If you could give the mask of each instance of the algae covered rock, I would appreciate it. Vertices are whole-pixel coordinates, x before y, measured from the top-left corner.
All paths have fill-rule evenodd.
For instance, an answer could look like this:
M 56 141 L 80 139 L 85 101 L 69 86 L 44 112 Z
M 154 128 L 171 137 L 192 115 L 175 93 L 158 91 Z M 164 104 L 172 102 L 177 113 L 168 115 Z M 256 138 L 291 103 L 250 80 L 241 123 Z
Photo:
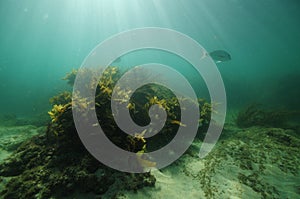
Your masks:
M 155 177 L 149 173 L 133 174 L 123 173 L 109 168 L 103 165 L 89 154 L 81 142 L 77 133 L 73 120 L 72 109 L 74 106 L 80 110 L 85 110 L 90 108 L 95 111 L 99 122 L 107 137 L 115 144 L 125 150 L 141 154 L 147 151 L 155 150 L 160 147 L 168 143 L 176 134 L 178 128 L 187 124 L 180 123 L 180 107 L 178 101 L 172 91 L 162 86 L 154 84 L 148 84 L 137 89 L 129 100 L 127 107 L 134 122 L 140 125 L 146 125 L 150 122 L 149 113 L 150 106 L 155 105 L 167 111 L 167 119 L 164 127 L 157 135 L 152 138 L 144 138 L 142 133 L 131 136 L 122 131 L 115 123 L 111 108 L 111 100 L 116 100 L 121 103 L 124 101 L 118 99 L 112 99 L 112 90 L 116 89 L 120 96 L 127 97 L 130 91 L 124 90 L 117 90 L 120 88 L 115 87 L 117 81 L 123 73 L 116 67 L 108 67 L 97 84 L 95 96 L 95 107 L 90 107 L 91 99 L 82 98 L 79 93 L 72 93 L 65 91 L 50 99 L 53 108 L 48 112 L 51 121 L 43 134 L 34 137 L 22 143 L 13 154 L 0 164 L 0 175 L 8 179 L 7 182 L 1 192 L 2 198 L 59 198 L 72 197 L 78 194 L 90 194 L 93 198 L 98 197 L 105 193 L 111 193 L 111 197 L 116 196 L 123 190 L 131 190 L 136 191 L 146 186 L 154 187 L 156 181 Z M 200 126 L 199 131 L 204 130 L 209 122 L 211 107 L 205 100 L 200 99 L 196 102 L 187 98 L 189 106 L 199 106 L 203 119 L 199 122 Z M 67 80 L 68 84 L 73 85 L 77 72 L 78 71 L 74 70 L 63 79 Z M 88 69 L 83 71 L 86 75 L 97 74 L 93 71 Z M 91 85 L 85 85 L 87 89 L 91 89 Z
M 4 126 L 0 127 L 0 138 L 1 136 L 0 142 L 0 146 L 1 150 L 4 150 L 9 152 L 13 151 L 18 148 L 21 144 L 21 143 L 35 135 L 41 134 L 41 133 L 45 132 L 45 127 L 38 127 L 30 125 L 25 125 L 27 126 Z
M 283 128 L 290 127 L 291 126 L 287 123 L 292 120 L 293 117 L 299 117 L 300 113 L 299 111 L 291 110 L 272 110 L 263 108 L 258 104 L 250 104 L 250 105 L 240 111 L 239 112 L 236 117 L 236 122 L 237 126 L 241 128 L 245 128 L 253 126 L 279 127 Z
M 106 192 L 115 181 L 121 177 L 124 179 L 122 185 L 118 189 L 136 189 L 141 187 L 154 185 L 155 179 L 151 180 L 153 177 L 148 174 L 139 174 L 127 176 L 128 174 L 113 170 L 103 165 L 96 160 L 82 147 L 75 150 L 65 148 L 56 143 L 54 144 L 50 142 L 45 135 L 36 136 L 22 144 L 13 155 L 0 164 L 0 175 L 5 177 L 10 178 L 1 192 L 1 196 L 4 198 L 61 198 L 74 196 L 79 193 L 91 193 L 95 197 Z
M 153 151 L 165 145 L 171 141 L 176 134 L 179 127 L 187 125 L 180 122 L 180 108 L 187 109 L 197 106 L 200 110 L 201 118 L 199 121 L 199 132 L 205 132 L 210 120 L 210 115 L 213 107 L 203 99 L 198 99 L 198 102 L 188 98 L 184 99 L 188 107 L 180 107 L 178 100 L 171 90 L 159 84 L 148 84 L 143 86 L 132 92 L 129 88 L 122 89 L 116 86 L 117 80 L 125 73 L 117 67 L 108 67 L 103 73 L 99 81 L 97 79 L 96 72 L 91 69 L 85 69 L 81 71 L 81 75 L 88 77 L 92 80 L 91 83 L 96 82 L 95 95 L 95 99 L 89 99 L 81 97 L 80 93 L 73 93 L 73 97 L 69 92 L 63 92 L 50 100 L 53 106 L 48 113 L 51 118 L 51 122 L 48 127 L 48 136 L 56 135 L 61 140 L 74 142 L 81 144 L 73 139 L 78 137 L 73 120 L 72 107 L 80 112 L 82 109 L 82 115 L 87 114 L 87 111 L 95 111 L 98 121 L 106 135 L 115 145 L 125 150 L 136 152 L 143 150 Z M 137 132 L 137 136 L 131 136 L 121 130 L 115 122 L 111 107 L 111 101 L 121 104 L 129 100 L 129 102 L 126 106 L 132 119 L 137 125 L 144 126 L 150 124 L 149 110 L 151 106 L 156 105 L 167 112 L 167 119 L 162 130 L 154 136 L 150 138 L 140 139 Z M 74 84 L 75 78 L 78 71 L 74 70 L 64 78 L 70 85 Z M 82 78 L 77 81 L 82 82 L 86 90 L 92 90 L 94 85 L 88 85 Z M 117 93 L 120 98 L 116 99 L 111 98 L 113 90 Z M 95 107 L 91 107 L 92 100 L 95 100 Z M 132 94 L 131 99 L 127 98 Z M 135 77 L 138 78 L 147 78 L 145 77 Z M 138 79 L 133 80 L 138 82 Z M 150 131 L 145 133 L 151 133 Z

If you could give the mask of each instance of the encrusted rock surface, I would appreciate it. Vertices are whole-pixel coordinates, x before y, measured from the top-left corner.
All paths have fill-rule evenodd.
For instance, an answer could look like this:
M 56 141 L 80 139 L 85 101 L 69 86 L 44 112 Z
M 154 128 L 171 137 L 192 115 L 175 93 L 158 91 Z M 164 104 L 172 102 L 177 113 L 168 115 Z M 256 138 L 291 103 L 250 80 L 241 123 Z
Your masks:
M 126 189 L 136 190 L 145 186 L 154 186 L 155 182 L 155 178 L 148 173 L 144 174 L 139 174 L 133 175 L 112 170 L 101 164 L 96 160 L 86 151 L 84 147 L 79 147 L 80 145 L 73 147 L 69 144 L 72 142 L 61 143 L 57 143 L 50 139 L 44 134 L 34 137 L 22 143 L 20 147 L 9 157 L 0 163 L 0 172 L 2 183 L 1 197 L 10 199 L 15 198 L 61 198 L 72 197 L 78 194 L 90 194 L 94 198 L 100 196 L 110 189 L 110 186 L 115 183 L 117 179 L 122 181 L 119 185 L 118 190 Z

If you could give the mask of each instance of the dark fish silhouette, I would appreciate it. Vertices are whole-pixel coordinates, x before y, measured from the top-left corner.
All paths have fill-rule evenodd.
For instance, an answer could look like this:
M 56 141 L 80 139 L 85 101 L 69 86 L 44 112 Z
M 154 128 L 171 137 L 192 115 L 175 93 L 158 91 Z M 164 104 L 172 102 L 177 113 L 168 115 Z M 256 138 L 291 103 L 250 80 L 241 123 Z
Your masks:
M 221 50 L 216 50 L 209 53 L 209 54 L 214 61 L 216 61 L 216 63 L 218 63 L 231 60 L 231 56 L 228 52 Z

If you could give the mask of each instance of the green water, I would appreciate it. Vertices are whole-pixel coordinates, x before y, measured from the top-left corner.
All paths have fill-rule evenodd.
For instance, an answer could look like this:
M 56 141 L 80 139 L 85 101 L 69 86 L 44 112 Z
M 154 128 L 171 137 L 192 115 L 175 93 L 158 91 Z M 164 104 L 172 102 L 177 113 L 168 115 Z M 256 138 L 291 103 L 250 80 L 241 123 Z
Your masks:
M 61 1 L 44 0 L 39 2 L 27 0 L 22 1 L 12 0 L 0 1 L 0 91 L 1 95 L 0 104 L 1 114 L 12 113 L 19 115 L 34 115 L 49 109 L 48 98 L 59 91 L 64 89 L 65 83 L 60 79 L 73 68 L 78 68 L 91 50 L 102 41 L 115 34 L 129 29 L 153 26 L 173 29 L 188 35 L 197 41 L 208 51 L 219 49 L 227 50 L 232 55 L 232 61 L 218 64 L 226 87 L 229 108 L 235 105 L 243 105 L 253 101 L 264 103 L 272 103 L 277 106 L 298 107 L 299 87 L 300 37 L 299 14 L 300 3 L 296 0 L 283 1 L 275 0 L 258 1 L 220 0 L 205 1 L 201 0 L 192 0 L 188 1 L 172 0 L 157 1 L 118 0 L 86 1 L 82 0 L 74 1 L 69 0 Z M 148 56 L 144 61 L 164 61 L 155 59 L 156 56 Z M 130 65 L 134 62 L 125 59 L 124 65 Z
M 48 198 L 57 195 L 53 198 L 81 198 L 77 193 L 83 194 L 82 198 L 94 198 L 100 194 L 102 198 L 223 198 L 299 198 L 300 190 L 299 122 L 300 74 L 300 0 L 294 0 L 110 0 L 0 0 L 0 7 L 0 198 Z M 156 180 L 156 187 L 141 189 L 148 181 L 141 178 L 108 169 L 95 160 L 82 148 L 73 125 L 67 124 L 61 137 L 56 135 L 61 126 L 59 122 L 65 122 L 64 118 L 60 121 L 54 121 L 61 116 L 54 111 L 47 114 L 52 108 L 48 100 L 59 92 L 72 89 L 62 78 L 73 69 L 79 68 L 92 50 L 100 43 L 112 36 L 121 32 L 144 27 L 169 28 L 187 35 L 195 40 L 209 52 L 216 50 L 226 50 L 231 56 L 231 60 L 216 64 L 223 79 L 226 91 L 228 116 L 220 139 L 210 155 L 203 159 L 199 159 L 198 154 L 203 143 L 201 139 L 195 139 L 189 150 L 176 162 L 168 167 L 152 173 Z M 210 100 L 208 90 L 203 80 L 186 60 L 167 52 L 151 49 L 145 49 L 124 54 L 116 65 L 126 69 L 139 65 L 154 62 L 170 66 L 177 70 L 189 80 L 198 97 Z M 246 113 L 241 117 L 234 115 L 248 105 L 254 103 L 261 104 L 265 110 L 257 113 L 262 118 L 248 117 Z M 70 103 L 55 107 L 66 114 L 70 109 Z M 142 133 L 137 135 L 143 142 L 143 154 L 146 146 Z M 184 126 L 180 121 L 172 120 L 170 124 Z M 115 196 L 120 191 L 128 197 Z M 285 121 L 284 114 L 294 117 Z M 94 186 L 95 178 L 102 184 Z M 51 113 L 56 116 L 50 124 Z M 181 84 L 174 78 L 175 84 Z M 33 135 L 40 135 L 30 140 Z M 97 187 L 93 191 L 89 187 Z M 67 114 L 66 118 L 73 118 Z

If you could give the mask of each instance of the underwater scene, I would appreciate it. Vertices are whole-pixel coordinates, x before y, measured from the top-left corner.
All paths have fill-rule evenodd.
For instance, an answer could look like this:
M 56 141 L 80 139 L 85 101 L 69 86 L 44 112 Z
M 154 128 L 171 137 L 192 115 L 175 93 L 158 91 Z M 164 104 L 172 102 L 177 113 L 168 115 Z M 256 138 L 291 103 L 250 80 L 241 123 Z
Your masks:
M 300 198 L 300 25 L 300 0 L 266 0 L 262 1 L 224 0 L 42 0 L 1 0 L 0 6 L 0 198 L 7 199 L 149 199 L 193 199 L 284 198 L 293 199 Z

